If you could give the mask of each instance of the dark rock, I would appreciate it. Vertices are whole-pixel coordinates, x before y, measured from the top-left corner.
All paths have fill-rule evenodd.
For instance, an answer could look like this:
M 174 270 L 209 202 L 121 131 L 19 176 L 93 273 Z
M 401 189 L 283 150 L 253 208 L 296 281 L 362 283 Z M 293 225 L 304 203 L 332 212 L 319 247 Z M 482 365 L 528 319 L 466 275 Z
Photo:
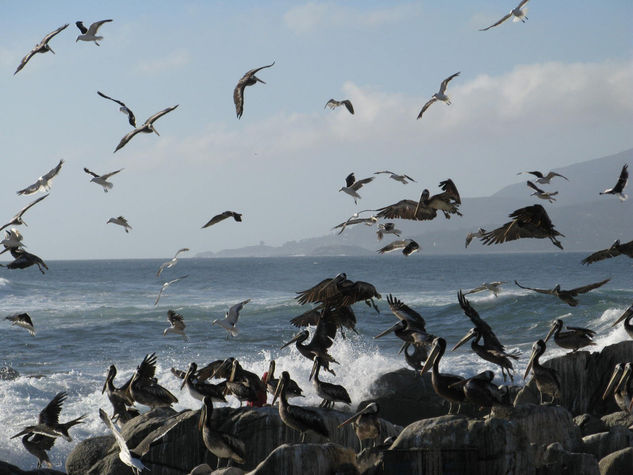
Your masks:
M 621 475 L 633 473 L 633 448 L 629 447 L 610 454 L 601 459 L 599 463 L 600 475 Z
M 599 433 L 590 435 L 583 438 L 584 447 L 583 452 L 589 453 L 593 455 L 599 460 L 611 453 L 625 448 L 633 446 L 633 433 L 626 427 L 617 425 L 610 428 L 608 432 Z
M 584 453 L 573 453 L 565 450 L 560 443 L 553 443 L 548 446 L 544 454 L 543 460 L 543 464 L 537 471 L 538 475 L 599 475 L 598 461 L 593 455 Z
M 115 442 L 114 435 L 107 435 L 84 440 L 78 443 L 66 459 L 65 466 L 66 470 L 69 475 L 78 475 L 87 473 L 89 469 L 106 455 Z
M 5 380 L 3 381 L 8 381 L 13 380 L 19 377 L 19 375 L 18 371 L 17 371 L 12 368 L 8 366 L 2 366 L 4 367 L 0 367 L 0 381 Z
M 356 455 L 354 451 L 336 444 L 329 443 L 325 444 L 285 444 L 278 447 L 248 475 L 292 475 L 296 474 L 311 475 L 347 474 L 351 475 L 360 474 L 356 465 Z
M 623 426 L 628 427 L 633 424 L 633 415 L 627 412 L 623 411 L 618 411 L 601 417 L 601 419 L 605 424 L 609 428 L 615 426 Z
M 597 433 L 604 432 L 608 431 L 608 426 L 599 418 L 590 414 L 585 413 L 579 416 L 574 417 L 574 422 L 579 428 L 583 437 L 589 435 Z
M 0 475 L 61 475 L 65 475 L 64 473 L 56 470 L 48 469 L 41 469 L 25 471 L 20 469 L 18 467 L 2 461 L 0 461 Z

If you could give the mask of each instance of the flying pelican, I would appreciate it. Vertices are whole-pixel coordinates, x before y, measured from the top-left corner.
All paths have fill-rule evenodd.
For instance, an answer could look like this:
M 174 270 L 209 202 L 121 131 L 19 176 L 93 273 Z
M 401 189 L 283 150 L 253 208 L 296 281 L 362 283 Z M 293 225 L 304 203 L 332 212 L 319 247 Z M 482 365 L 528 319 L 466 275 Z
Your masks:
M 21 314 L 16 314 L 5 317 L 5 319 L 11 321 L 13 325 L 24 328 L 34 337 L 36 333 L 31 317 L 26 313 L 19 313 Z
M 328 107 L 332 110 L 342 105 L 344 105 L 349 112 L 349 113 L 353 115 L 354 113 L 354 109 L 352 104 L 350 100 L 346 100 L 338 101 L 334 99 L 330 99 L 323 108 Z
M 276 389 L 280 379 L 275 378 L 274 375 L 276 365 L 275 360 L 271 360 L 269 364 L 269 368 L 267 373 L 265 382 L 267 391 L 271 394 L 274 395 Z M 290 379 L 288 382 L 288 386 L 286 389 L 287 397 L 303 397 L 302 390 L 294 380 Z
M 516 7 L 498 21 L 495 23 L 483 29 L 478 30 L 481 31 L 486 31 L 490 29 L 499 25 L 507 20 L 511 17 L 514 17 L 512 22 L 516 22 L 520 21 L 524 23 L 528 19 L 526 15 L 527 11 L 527 8 L 523 8 L 529 0 L 521 0 L 517 7 Z
M 622 411 L 630 412 L 629 408 L 631 404 L 632 396 L 633 396 L 628 387 L 629 380 L 633 369 L 631 362 L 627 362 L 625 365 L 620 362 L 615 365 L 614 370 L 607 386 L 602 396 L 603 401 L 612 391 L 617 405 Z
M 341 273 L 333 278 L 327 278 L 309 289 L 303 291 L 297 292 L 298 296 L 294 298 L 302 305 L 306 303 L 322 303 L 333 307 L 348 306 L 360 301 L 364 300 L 368 306 L 373 306 L 378 311 L 376 304 L 373 302 L 373 298 L 382 298 L 373 285 L 369 283 L 361 281 L 354 282 L 348 279 L 345 273 Z
M 310 343 L 303 343 L 308 339 L 310 335 L 309 331 L 305 330 L 297 334 L 289 341 L 283 345 L 280 350 L 294 343 L 298 351 L 305 357 L 313 361 L 315 357 L 319 357 L 324 368 L 333 374 L 336 374 L 329 367 L 329 363 L 339 363 L 328 353 L 328 349 L 332 346 L 337 330 L 336 323 L 328 318 L 320 318 Z
M 24 56 L 19 65 L 14 73 L 14 75 L 18 73 L 36 53 L 44 53 L 49 51 L 54 54 L 54 52 L 48 43 L 51 39 L 63 30 L 69 26 L 66 24 L 48 34 L 25 56 Z
M 113 184 L 107 180 L 114 175 L 122 171 L 123 168 L 112 172 L 101 175 L 99 175 L 85 167 L 84 166 L 83 171 L 94 177 L 90 181 L 102 186 L 104 192 L 106 192 L 113 187 Z
M 620 240 L 616 240 L 609 248 L 598 251 L 594 253 L 582 260 L 582 264 L 589 264 L 600 261 L 606 259 L 618 256 L 623 254 L 633 259 L 633 241 L 628 242 L 623 244 L 620 243 Z
M 615 326 L 624 320 L 624 326 L 625 330 L 632 339 L 633 337 L 633 304 L 627 308 L 624 312 L 611 326 Z
M 419 244 L 415 241 L 411 239 L 407 239 L 403 240 L 396 240 L 385 246 L 376 251 L 381 254 L 388 253 L 397 250 L 402 249 L 402 253 L 406 256 L 418 251 L 420 248 Z
M 373 440 L 375 447 L 376 442 L 380 436 L 381 426 L 378 416 L 379 407 L 376 402 L 371 402 L 362 409 L 357 411 L 355 414 L 337 426 L 338 429 L 350 423 L 353 423 L 353 427 L 360 443 L 360 450 L 363 451 L 363 441 L 370 439 Z
M 560 332 L 563 326 L 562 320 L 556 319 L 553 323 L 544 341 L 546 343 L 553 334 L 554 336 L 554 341 L 559 346 L 566 349 L 570 349 L 574 352 L 583 347 L 592 345 L 596 345 L 592 340 L 596 333 L 592 330 L 584 328 L 567 326 L 567 331 Z
M 285 425 L 301 433 L 301 442 L 305 442 L 305 436 L 307 431 L 311 431 L 329 439 L 329 432 L 321 416 L 318 412 L 302 407 L 288 404 L 286 392 L 288 383 L 290 379 L 289 373 L 285 370 L 281 376 L 273 398 L 273 406 L 278 397 L 280 399 L 279 408 L 279 414 L 281 419 Z
M 153 123 L 160 118 L 170 112 L 176 109 L 179 105 L 175 105 L 162 110 L 163 111 L 158 112 L 151 116 L 140 126 L 127 133 L 121 140 L 117 146 L 113 153 L 124 147 L 133 137 L 139 133 L 150 133 L 154 132 L 156 135 L 160 135 L 154 127 Z
M 345 178 L 346 184 L 345 186 L 340 188 L 338 192 L 342 191 L 354 198 L 354 203 L 357 204 L 357 200 L 362 198 L 357 191 L 364 185 L 373 181 L 375 177 L 370 177 L 359 180 L 356 180 L 354 173 L 352 172 Z
M 321 305 L 307 311 L 300 315 L 291 319 L 290 323 L 297 327 L 303 327 L 312 325 L 316 326 L 321 319 L 326 319 L 330 323 L 334 324 L 340 331 L 343 338 L 345 338 L 343 331 L 343 327 L 347 328 L 358 334 L 356 330 L 356 316 L 351 306 L 334 306 L 330 307 Z
M 220 431 L 213 427 L 212 420 L 213 403 L 211 397 L 205 396 L 203 400 L 198 427 L 202 434 L 203 441 L 206 448 L 217 457 L 217 462 L 216 469 L 219 468 L 221 459 L 227 459 L 227 467 L 233 461 L 243 465 L 246 461 L 246 448 L 244 443 L 237 438 L 227 433 Z
M 42 464 L 46 464 L 50 469 L 53 466 L 46 452 L 53 448 L 56 438 L 34 433 L 28 433 L 22 437 L 22 443 L 26 450 L 38 459 L 37 469 L 41 468 Z
M 423 367 L 420 371 L 420 374 L 424 374 L 432 366 L 432 386 L 437 394 L 450 402 L 449 410 L 449 414 L 452 414 L 453 402 L 458 404 L 457 414 L 459 412 L 461 405 L 465 398 L 464 393 L 461 388 L 454 387 L 455 383 L 458 383 L 466 379 L 459 376 L 439 372 L 439 362 L 445 351 L 446 346 L 446 342 L 443 338 L 439 337 L 433 340 L 432 347 L 428 357 Z
M 394 222 L 388 222 L 386 223 L 382 223 L 378 224 L 378 228 L 377 233 L 378 240 L 382 240 L 385 234 L 393 234 L 400 238 L 401 231 L 396 228 Z
M 600 287 L 610 281 L 610 277 L 602 281 L 590 284 L 580 287 L 568 290 L 561 290 L 559 283 L 552 289 L 539 289 L 521 286 L 516 280 L 514 281 L 517 286 L 521 288 L 531 290 L 539 293 L 552 295 L 557 297 L 570 306 L 578 306 L 578 301 L 574 298 L 581 294 L 586 293 L 592 290 Z
M 133 228 L 129 225 L 129 224 L 126 218 L 122 216 L 117 216 L 119 217 L 113 218 L 113 217 L 108 220 L 106 224 L 112 223 L 123 227 L 126 233 L 129 233 L 129 230 Z
M 440 87 L 439 91 L 433 95 L 433 96 L 422 108 L 420 112 L 417 117 L 417 119 L 420 119 L 425 111 L 435 102 L 438 100 L 445 102 L 449 106 L 451 103 L 449 96 L 445 94 L 448 83 L 455 77 L 460 75 L 460 71 L 443 80 Z
M 312 380 L 314 386 L 319 397 L 321 397 L 322 401 L 319 407 L 326 408 L 333 408 L 336 402 L 341 402 L 348 405 L 351 404 L 351 399 L 346 389 L 342 385 L 338 385 L 319 380 L 319 373 L 321 366 L 321 361 L 319 357 L 315 357 L 312 370 L 309 379 Z
M 254 75 L 259 71 L 266 68 L 272 67 L 275 63 L 275 61 L 269 65 L 249 70 L 243 76 L 238 82 L 234 90 L 233 97 L 236 110 L 237 118 L 240 119 L 243 113 L 244 97 L 244 91 L 245 87 L 255 85 L 257 82 L 266 83 Z
M 88 29 L 84 26 L 82 21 L 77 21 L 75 24 L 82 34 L 77 37 L 76 42 L 80 41 L 85 41 L 87 42 L 92 41 L 98 46 L 100 46 L 98 42 L 104 38 L 101 36 L 97 36 L 98 29 L 105 23 L 114 21 L 111 19 L 107 19 L 92 23 Z
M 558 194 L 558 191 L 552 192 L 547 192 L 541 189 L 532 182 L 532 181 L 528 180 L 526 185 L 536 191 L 530 195 L 535 196 L 541 199 L 546 200 L 552 204 L 557 199 L 553 197 Z
M 558 374 L 555 370 L 543 366 L 539 363 L 539 359 L 546 349 L 546 345 L 543 340 L 539 340 L 532 345 L 532 353 L 524 374 L 525 380 L 531 369 L 533 370 L 533 377 L 540 394 L 540 403 L 543 404 L 543 394 L 548 394 L 552 398 L 550 403 L 560 396 L 560 390 L 561 386 Z
M 157 276 L 158 278 L 163 271 L 163 270 L 167 268 L 168 269 L 176 265 L 178 261 L 178 256 L 180 253 L 187 252 L 191 249 L 187 248 L 182 248 L 177 251 L 172 259 L 163 263 L 162 263 L 157 272 Z
M 607 194 L 612 194 L 617 196 L 621 201 L 625 201 L 628 197 L 628 195 L 624 194 L 623 191 L 627 184 L 628 180 L 628 164 L 625 164 L 622 169 L 620 175 L 616 184 L 613 188 L 607 189 L 599 193 L 600 195 Z
M 536 238 L 540 239 L 549 238 L 553 244 L 563 250 L 562 244 L 558 241 L 557 236 L 565 236 L 556 230 L 547 213 L 541 205 L 537 204 L 515 210 L 508 216 L 513 219 L 500 227 L 486 233 L 480 238 L 484 245 L 498 244 L 523 238 Z
M 44 199 L 50 195 L 46 194 L 36 199 L 26 206 L 21 209 L 11 220 L 0 228 L 1 230 L 11 225 L 26 225 L 22 217 L 25 212 L 33 206 Z
M 39 191 L 45 192 L 50 190 L 51 186 L 51 181 L 60 171 L 65 160 L 60 159 L 59 163 L 52 169 L 42 176 L 39 177 L 35 183 L 25 188 L 18 191 L 17 192 L 18 195 L 23 195 L 27 196 L 35 193 Z
M 539 184 L 550 184 L 551 179 L 557 176 L 568 180 L 568 178 L 562 175 L 552 171 L 549 171 L 547 175 L 545 175 L 539 171 L 527 171 L 523 172 L 519 172 L 518 174 L 522 174 L 525 173 L 533 175 L 538 178 L 534 181 Z
M 132 378 L 131 378 L 122 386 L 118 388 L 114 386 L 114 379 L 118 371 L 113 363 L 109 368 L 104 385 L 102 389 L 102 394 L 106 392 L 113 408 L 113 413 L 112 418 L 119 421 L 121 423 L 125 423 L 140 414 L 135 408 L 128 409 L 128 406 L 132 406 L 134 402 L 129 393 L 129 385 L 131 384 Z
M 493 293 L 495 297 L 498 297 L 502 285 L 506 283 L 502 281 L 495 281 L 493 282 L 486 282 L 475 288 L 463 293 L 465 295 L 476 293 L 487 290 Z
M 6 265 L 0 263 L 0 266 L 5 267 L 9 269 L 23 269 L 29 267 L 36 264 L 43 275 L 45 273 L 44 269 L 48 270 L 48 267 L 44 261 L 39 257 L 20 248 L 15 249 L 10 249 L 9 251 L 14 258 L 14 261 Z
M 240 311 L 242 310 L 243 306 L 249 303 L 252 299 L 247 299 L 230 307 L 226 313 L 225 318 L 221 320 L 217 319 L 212 322 L 212 325 L 218 324 L 228 332 L 227 339 L 229 334 L 234 337 L 237 337 L 238 331 L 236 325 L 238 320 Z
M 242 222 L 242 214 L 232 211 L 226 211 L 217 215 L 216 215 L 210 219 L 207 223 L 202 226 L 202 229 L 213 225 L 227 218 L 231 217 L 237 222 Z
M 159 385 L 155 377 L 156 365 L 156 356 L 153 352 L 151 355 L 146 355 L 143 361 L 138 367 L 132 378 L 128 387 L 127 392 L 132 400 L 151 408 L 160 407 L 169 407 L 173 404 L 179 401 L 170 391 Z
M 23 237 L 21 233 L 15 228 L 11 228 L 10 230 L 5 230 L 5 235 L 4 240 L 0 241 L 0 245 L 3 245 L 5 248 L 0 254 L 8 250 L 12 249 L 16 249 L 24 246 L 22 243 Z
M 128 121 L 131 126 L 136 128 L 136 121 L 135 116 L 131 109 L 128 108 L 122 101 L 118 100 L 106 95 L 99 91 L 97 91 L 98 95 L 102 97 L 112 101 L 120 105 L 120 111 L 128 116 Z
M 199 380 L 195 376 L 197 369 L 197 364 L 193 361 L 189 366 L 189 367 L 183 379 L 183 381 L 180 387 L 181 390 L 186 387 L 190 395 L 194 398 L 202 401 L 205 397 L 209 397 L 218 402 L 226 402 L 224 394 L 227 385 L 221 384 L 216 385 Z
M 405 174 L 397 174 L 388 170 L 383 170 L 385 171 L 374 172 L 374 174 L 390 174 L 389 178 L 402 183 L 403 184 L 407 184 L 410 182 L 416 182 L 416 180 Z
M 170 333 L 175 333 L 183 336 L 185 341 L 188 341 L 188 337 L 185 333 L 186 324 L 184 322 L 184 317 L 180 314 L 170 309 L 167 312 L 167 317 L 170 324 L 170 327 L 164 329 L 163 334 L 164 336 Z
M 188 275 L 184 275 L 184 276 L 179 277 L 170 281 L 168 281 L 162 284 L 161 288 L 157 297 L 154 304 L 155 307 L 158 303 L 163 292 L 171 285 L 187 277 L 188 277 Z
M 378 211 L 377 217 L 387 219 L 430 220 L 434 219 L 437 215 L 437 210 L 442 211 L 446 219 L 450 219 L 450 214 L 456 214 L 460 216 L 459 207 L 461 200 L 457 189 L 454 183 L 451 179 L 443 180 L 439 185 L 443 192 L 431 196 L 428 189 L 424 189 L 418 201 L 404 199 L 394 204 L 371 211 Z
M 481 238 L 486 232 L 487 231 L 483 228 L 479 228 L 477 232 L 471 232 L 467 233 L 465 240 L 465 248 L 467 248 L 471 242 L 473 238 Z

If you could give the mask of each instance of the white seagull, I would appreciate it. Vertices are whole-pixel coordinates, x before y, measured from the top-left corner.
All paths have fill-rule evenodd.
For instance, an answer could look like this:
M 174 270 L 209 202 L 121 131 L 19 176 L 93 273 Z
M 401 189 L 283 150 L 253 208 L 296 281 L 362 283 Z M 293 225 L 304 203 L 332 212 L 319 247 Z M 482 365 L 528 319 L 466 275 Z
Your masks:
M 528 171 L 524 172 L 519 172 L 518 174 L 528 173 L 533 175 L 538 178 L 535 181 L 540 184 L 549 184 L 552 178 L 557 176 L 568 180 L 568 178 L 562 175 L 555 172 L 551 171 L 546 175 L 539 171 Z
M 170 333 L 175 333 L 183 336 L 186 342 L 189 339 L 185 333 L 186 324 L 184 322 L 184 317 L 180 314 L 170 309 L 167 313 L 167 317 L 171 327 L 166 328 L 163 333 L 164 336 Z
M 449 105 L 451 104 L 450 98 L 446 93 L 447 84 L 455 77 L 460 75 L 460 72 L 457 72 L 442 81 L 439 91 L 433 95 L 433 96 L 422 108 L 420 112 L 417 117 L 417 119 L 420 119 L 425 111 L 435 102 L 438 100 L 442 101 Z
M 402 253 L 406 256 L 418 251 L 420 248 L 419 244 L 415 241 L 411 239 L 407 239 L 403 240 L 397 240 L 378 250 L 377 252 L 381 254 L 387 253 L 402 249 Z
M 17 191 L 17 195 L 25 195 L 25 196 L 33 194 L 39 191 L 45 192 L 50 190 L 52 180 L 60 171 L 65 160 L 61 159 L 58 164 L 52 169 L 42 176 L 39 177 L 37 181 L 33 184 L 21 190 Z
M 163 283 L 158 295 L 155 301 L 154 305 L 155 307 L 158 303 L 162 294 L 170 285 L 175 283 L 187 277 L 189 275 L 185 275 L 170 281 Z
M 392 222 L 388 222 L 386 223 L 382 223 L 378 224 L 377 236 L 378 240 L 382 240 L 382 239 L 385 234 L 392 234 L 400 238 L 401 231 L 399 229 L 395 228 L 395 224 Z
M 11 228 L 10 230 L 5 230 L 5 235 L 4 240 L 0 241 L 0 245 L 2 245 L 6 248 L 1 252 L 6 252 L 6 250 L 15 249 L 22 247 L 26 247 L 22 243 L 23 237 L 19 231 L 15 228 Z
M 535 196 L 541 199 L 549 201 L 551 203 L 557 200 L 553 197 L 558 194 L 558 191 L 552 192 L 547 192 L 541 189 L 535 185 L 532 181 L 528 180 L 527 183 L 528 187 L 529 187 L 536 191 L 530 195 Z
M 77 21 L 75 24 L 82 34 L 77 37 L 76 42 L 80 41 L 85 41 L 87 42 L 92 41 L 98 46 L 100 46 L 98 42 L 104 38 L 101 36 L 97 36 L 97 32 L 100 27 L 105 23 L 114 21 L 111 19 L 106 19 L 108 20 L 103 20 L 92 23 L 88 29 L 84 26 L 82 21 Z
M 339 224 L 332 228 L 332 230 L 336 229 L 341 228 L 338 234 L 340 234 L 344 231 L 347 226 L 358 224 L 364 224 L 368 226 L 372 226 L 378 222 L 378 218 L 372 215 L 366 218 L 360 218 L 359 215 L 365 212 L 372 211 L 374 210 L 364 210 L 353 214 L 353 215 L 344 222 Z
M 11 324 L 25 329 L 33 336 L 36 334 L 33 323 L 30 316 L 26 313 L 22 313 L 20 314 L 16 314 L 5 317 L 5 318 L 13 323 Z
M 46 194 L 36 199 L 32 202 L 26 206 L 21 209 L 11 220 L 0 228 L 1 230 L 11 225 L 26 225 L 22 218 L 23 214 L 29 209 L 36 204 L 44 199 L 50 195 Z
M 133 137 L 139 133 L 150 133 L 154 132 L 156 135 L 160 135 L 155 128 L 153 124 L 154 122 L 164 115 L 172 111 L 178 107 L 178 105 L 175 105 L 162 110 L 149 117 L 142 125 L 134 129 L 124 136 L 119 143 L 113 153 L 124 147 Z
M 156 275 L 157 275 L 157 277 L 161 275 L 162 271 L 167 268 L 171 268 L 171 267 L 175 266 L 178 260 L 178 255 L 183 252 L 186 252 L 190 250 L 189 248 L 180 248 L 176 253 L 172 259 L 161 264 Z
M 377 172 L 373 173 L 375 174 L 390 174 L 389 178 L 393 179 L 393 180 L 401 182 L 402 184 L 406 184 L 410 182 L 416 182 L 416 180 L 405 174 L 397 174 L 393 172 L 386 170 Z
M 117 216 L 119 217 L 109 219 L 106 224 L 112 223 L 123 227 L 124 228 L 126 233 L 129 233 L 129 230 L 133 228 L 129 225 L 127 219 L 122 216 Z
M 94 177 L 90 181 L 102 186 L 104 192 L 106 192 L 113 187 L 113 184 L 107 180 L 109 178 L 123 170 L 123 168 L 106 174 L 100 175 L 84 167 L 83 171 Z
M 28 62 L 36 53 L 44 53 L 49 51 L 54 54 L 55 54 L 52 48 L 47 44 L 51 39 L 70 25 L 66 24 L 48 34 L 28 53 L 24 56 L 19 65 L 14 73 L 14 75 L 18 73 Z
M 479 228 L 478 231 L 474 232 L 470 232 L 466 235 L 465 242 L 465 248 L 467 248 L 471 242 L 473 238 L 478 237 L 476 238 L 481 238 L 486 232 L 487 231 L 483 228 Z
M 463 293 L 465 295 L 476 293 L 487 290 L 493 293 L 495 297 L 498 297 L 502 285 L 507 282 L 499 281 L 495 281 L 493 282 L 486 282 L 475 288 Z
M 600 195 L 605 194 L 612 194 L 617 196 L 621 201 L 625 201 L 628 197 L 623 191 L 628 181 L 628 164 L 625 164 L 622 169 L 620 175 L 616 184 L 613 188 L 607 189 L 599 193 Z
M 342 105 L 344 105 L 350 114 L 354 115 L 354 109 L 352 104 L 350 100 L 345 99 L 347 100 L 338 101 L 334 99 L 330 99 L 326 104 L 324 108 L 327 107 L 332 110 Z
M 131 468 L 134 473 L 138 475 L 142 470 L 149 470 L 142 462 L 139 455 L 132 453 L 128 447 L 126 442 L 116 426 L 112 422 L 106 412 L 100 408 L 99 413 L 100 417 L 113 434 L 119 447 L 119 458 L 123 463 Z
M 527 4 L 529 0 L 521 0 L 517 7 L 512 10 L 498 21 L 486 28 L 478 30 L 481 31 L 486 31 L 490 29 L 499 25 L 511 17 L 514 17 L 512 22 L 516 22 L 520 21 L 524 23 L 528 19 L 526 15 L 527 13 L 527 8 L 522 8 Z
M 369 183 L 374 180 L 375 177 L 371 177 L 363 179 L 357 181 L 353 172 L 346 177 L 346 185 L 338 190 L 342 191 L 353 197 L 356 205 L 357 203 L 357 199 L 361 199 L 361 196 L 357 192 L 363 185 Z
M 212 325 L 218 324 L 222 327 L 228 332 L 227 337 L 228 339 L 228 334 L 232 335 L 233 337 L 237 337 L 238 331 L 236 326 L 239 314 L 243 307 L 245 305 L 251 301 L 251 299 L 247 299 L 234 305 L 230 307 L 228 312 L 226 312 L 224 319 L 220 320 L 217 319 L 212 322 Z

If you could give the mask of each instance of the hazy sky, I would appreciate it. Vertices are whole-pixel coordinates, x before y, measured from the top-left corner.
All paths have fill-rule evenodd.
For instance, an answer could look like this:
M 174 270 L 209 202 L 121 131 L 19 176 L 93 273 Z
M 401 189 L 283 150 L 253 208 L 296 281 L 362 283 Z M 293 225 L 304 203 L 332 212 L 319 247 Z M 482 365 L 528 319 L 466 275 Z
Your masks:
M 404 198 L 417 199 L 423 187 L 435 192 L 439 181 L 452 177 L 463 196 L 486 196 L 517 180 L 518 170 L 553 168 L 618 152 L 633 146 L 633 3 L 629 0 L 597 1 L 530 1 L 526 24 L 507 22 L 486 32 L 477 31 L 504 16 L 518 1 L 467 0 L 450 2 L 362 1 L 339 2 L 256 1 L 48 2 L 3 2 L 0 20 L 0 88 L 3 97 L 0 130 L 4 168 L 0 181 L 0 221 L 5 222 L 36 196 L 20 197 L 14 192 L 30 184 L 64 158 L 65 165 L 53 184 L 50 197 L 24 215 L 29 227 L 21 227 L 28 249 L 46 259 L 167 257 L 183 246 L 196 252 L 251 245 L 263 241 L 271 245 L 323 234 L 358 209 L 381 207 Z M 130 127 L 116 105 L 97 96 L 97 90 L 127 102 L 141 124 L 149 115 L 177 103 L 180 107 L 155 123 L 161 136 L 140 134 L 114 156 L 112 151 Z M 412 175 L 419 183 L 405 186 L 381 176 L 362 189 L 359 205 L 338 190 L 351 170 L 360 179 L 384 168 Z M 231 91 L 247 69 L 277 62 L 258 76 L 268 83 L 246 88 L 244 116 L 237 120 Z M 37 54 L 16 77 L 12 75 L 23 56 L 46 34 L 66 22 L 71 25 L 50 42 L 56 53 Z M 83 20 L 85 24 L 108 18 L 115 20 L 101 27 L 102 45 L 74 41 L 79 33 L 73 22 Z M 446 76 L 462 71 L 448 86 L 453 105 L 434 104 L 419 121 L 415 117 Z M 113 180 L 114 188 L 106 195 L 82 170 L 85 166 L 101 174 L 125 167 Z M 226 221 L 205 230 L 199 229 L 212 215 L 229 209 L 244 213 L 244 223 Z M 350 98 L 357 112 L 353 117 L 343 109 L 323 110 L 328 98 Z M 123 214 L 134 229 L 128 234 L 106 220 Z

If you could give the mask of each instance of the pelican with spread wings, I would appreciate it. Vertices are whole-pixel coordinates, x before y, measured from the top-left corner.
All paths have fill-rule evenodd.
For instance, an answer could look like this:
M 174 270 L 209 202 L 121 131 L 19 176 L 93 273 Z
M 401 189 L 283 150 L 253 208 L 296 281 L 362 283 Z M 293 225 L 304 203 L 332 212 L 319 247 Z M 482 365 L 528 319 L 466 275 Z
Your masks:
M 544 289 L 532 288 L 523 286 L 516 281 L 514 281 L 517 286 L 521 288 L 534 291 L 538 293 L 547 294 L 555 296 L 562 300 L 564 302 L 571 306 L 577 306 L 579 302 L 575 299 L 579 294 L 583 294 L 600 287 L 610 281 L 610 278 L 594 283 L 568 290 L 562 290 L 559 283 L 552 289 Z
M 234 90 L 233 97 L 236 110 L 237 118 L 240 119 L 243 113 L 244 99 L 244 91 L 245 87 L 254 85 L 258 82 L 265 84 L 265 82 L 258 78 L 255 74 L 263 69 L 272 67 L 275 63 L 275 61 L 269 65 L 264 66 L 250 70 L 243 75 L 243 76 L 238 82 Z
M 120 141 L 113 153 L 117 152 L 119 150 L 125 146 L 131 139 L 139 133 L 156 133 L 156 135 L 160 135 L 155 128 L 153 124 L 157 120 L 163 116 L 176 109 L 178 105 L 168 107 L 158 112 L 147 118 L 147 120 L 140 126 L 127 133 Z
M 620 255 L 625 255 L 633 259 L 633 240 L 623 244 L 619 242 L 621 240 L 616 240 L 609 248 L 598 251 L 590 255 L 581 261 L 583 265 L 584 264 L 589 264 L 610 258 L 616 257 Z
M 66 24 L 48 34 L 28 53 L 23 58 L 14 73 L 14 75 L 18 73 L 29 61 L 36 53 L 45 53 L 49 51 L 54 54 L 55 54 L 52 48 L 48 44 L 51 39 L 62 31 L 70 25 Z

